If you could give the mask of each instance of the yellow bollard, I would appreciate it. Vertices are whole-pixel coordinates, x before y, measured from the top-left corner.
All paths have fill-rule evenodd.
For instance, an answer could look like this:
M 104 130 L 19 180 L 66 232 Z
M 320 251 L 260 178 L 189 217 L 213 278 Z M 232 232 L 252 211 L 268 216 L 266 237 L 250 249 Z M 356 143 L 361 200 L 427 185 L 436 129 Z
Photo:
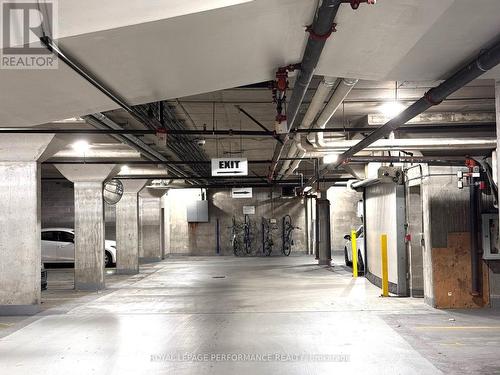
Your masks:
M 356 278 L 358 277 L 358 269 L 357 262 L 358 264 L 357 250 L 356 235 L 356 231 L 352 229 L 351 235 L 352 255 L 352 263 L 353 273 L 353 277 Z
M 382 274 L 382 297 L 387 297 L 389 296 L 388 289 L 388 266 L 387 243 L 387 235 L 382 233 L 381 238 L 381 252 Z

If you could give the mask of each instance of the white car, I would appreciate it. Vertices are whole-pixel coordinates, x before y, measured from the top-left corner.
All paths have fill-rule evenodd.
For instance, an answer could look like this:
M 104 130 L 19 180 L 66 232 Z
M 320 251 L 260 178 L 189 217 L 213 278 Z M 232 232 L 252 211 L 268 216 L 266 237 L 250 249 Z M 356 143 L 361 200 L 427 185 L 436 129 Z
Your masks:
M 365 262 L 364 259 L 365 255 L 364 246 L 364 229 L 362 225 L 356 230 L 356 242 L 358 254 L 358 273 L 364 272 L 364 266 Z M 343 236 L 346 241 L 344 249 L 345 261 L 346 266 L 352 267 L 352 250 L 351 235 L 347 234 Z
M 74 230 L 70 228 L 46 228 L 41 230 L 41 247 L 42 263 L 74 263 L 74 255 L 75 251 L 74 238 Z M 104 261 L 106 268 L 116 263 L 116 241 L 105 240 L 105 248 Z

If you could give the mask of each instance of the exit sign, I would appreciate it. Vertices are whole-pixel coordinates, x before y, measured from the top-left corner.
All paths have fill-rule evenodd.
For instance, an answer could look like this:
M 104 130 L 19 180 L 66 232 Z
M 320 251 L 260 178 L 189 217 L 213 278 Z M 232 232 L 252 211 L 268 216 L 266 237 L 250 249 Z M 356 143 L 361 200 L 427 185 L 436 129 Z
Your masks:
M 248 176 L 248 163 L 246 158 L 217 158 L 211 160 L 211 164 L 212 176 Z

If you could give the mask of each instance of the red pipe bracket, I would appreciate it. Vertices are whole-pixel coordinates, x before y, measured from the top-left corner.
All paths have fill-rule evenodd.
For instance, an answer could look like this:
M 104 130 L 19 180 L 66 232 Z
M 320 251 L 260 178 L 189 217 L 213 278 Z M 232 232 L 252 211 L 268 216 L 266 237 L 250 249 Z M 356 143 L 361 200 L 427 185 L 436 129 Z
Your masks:
M 332 33 L 337 31 L 336 28 L 337 24 L 335 22 L 327 33 L 321 35 L 314 32 L 311 25 L 306 26 L 306 32 L 309 32 L 310 36 L 311 39 L 316 40 L 325 40 L 329 38 Z

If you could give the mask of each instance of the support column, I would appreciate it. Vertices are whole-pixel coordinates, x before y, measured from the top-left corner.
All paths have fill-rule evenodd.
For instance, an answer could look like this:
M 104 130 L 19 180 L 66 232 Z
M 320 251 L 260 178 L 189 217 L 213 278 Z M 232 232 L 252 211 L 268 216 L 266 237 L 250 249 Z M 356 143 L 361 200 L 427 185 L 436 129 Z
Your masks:
M 490 280 L 489 278 L 490 302 L 491 307 L 500 307 L 500 267 L 497 263 L 492 267 L 490 267 L 489 272 Z M 499 161 L 500 155 L 500 92 L 500 80 L 495 81 L 496 115 L 497 141 L 497 147 L 496 151 L 497 159 L 496 165 L 497 171 L 497 185 L 500 185 L 500 165 Z
M 330 224 L 330 203 L 328 199 L 320 198 L 317 201 L 317 218 L 319 221 L 319 255 L 318 264 L 331 266 L 331 247 Z
M 166 191 L 146 188 L 139 193 L 139 212 L 140 232 L 139 259 L 141 263 L 156 262 L 160 261 L 162 259 L 161 248 L 161 232 L 160 228 L 161 214 L 161 197 Z
M 74 183 L 75 217 L 75 290 L 99 290 L 105 288 L 104 271 L 104 243 L 105 239 L 104 212 L 104 204 L 102 192 L 103 182 L 112 172 L 116 165 L 110 164 L 100 165 L 55 165 L 58 170 L 69 180 Z
M 38 161 L 53 139 L 53 134 L 16 136 L 5 134 L 0 141 L 0 282 L 0 315 L 31 315 L 38 312 L 41 298 L 41 232 L 40 224 L 41 220 L 40 187 L 40 166 Z
M 309 255 L 310 254 L 309 231 L 309 198 L 306 196 L 304 199 L 305 220 L 305 236 L 306 250 L 306 254 Z
M 147 180 L 122 180 L 124 191 L 122 197 L 116 206 L 116 233 L 117 255 L 117 262 L 116 266 L 118 274 L 137 274 L 139 271 L 139 218 L 138 193 L 144 186 Z

